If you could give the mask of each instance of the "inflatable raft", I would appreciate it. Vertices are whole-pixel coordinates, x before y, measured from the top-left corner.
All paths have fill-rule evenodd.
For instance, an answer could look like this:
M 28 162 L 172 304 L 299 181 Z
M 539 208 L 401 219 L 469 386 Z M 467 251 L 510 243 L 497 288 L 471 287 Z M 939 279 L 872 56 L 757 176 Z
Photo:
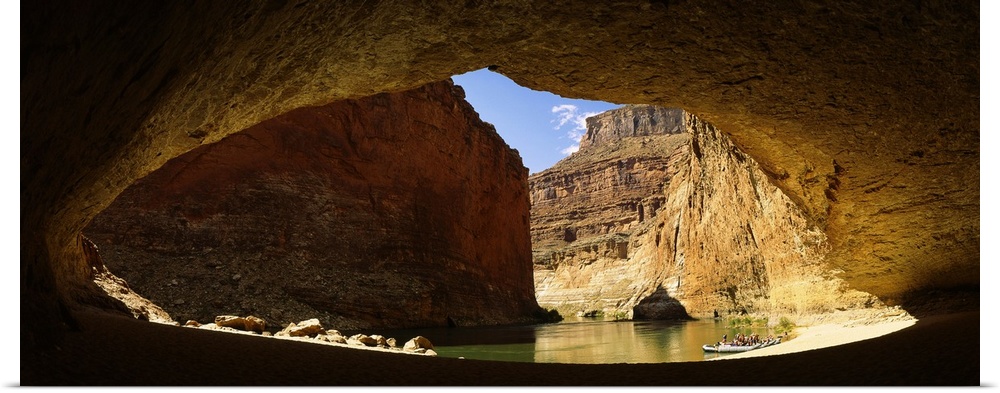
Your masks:
M 705 344 L 703 347 L 704 352 L 727 353 L 745 352 L 773 345 L 780 343 L 780 338 L 779 338 L 752 345 L 748 345 L 740 346 L 728 344 L 714 345 Z

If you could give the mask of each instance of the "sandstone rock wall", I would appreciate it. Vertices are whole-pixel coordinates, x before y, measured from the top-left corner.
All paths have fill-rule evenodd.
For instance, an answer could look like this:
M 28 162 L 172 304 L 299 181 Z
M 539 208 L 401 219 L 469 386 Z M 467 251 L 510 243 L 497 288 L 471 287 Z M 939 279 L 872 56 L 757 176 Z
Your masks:
M 593 242 L 596 246 L 616 255 L 621 233 L 627 234 L 637 226 L 655 217 L 665 201 L 663 192 L 684 156 L 677 150 L 687 142 L 687 134 L 671 134 L 675 127 L 648 127 L 641 131 L 646 136 L 621 138 L 613 141 L 587 145 L 581 148 L 581 153 L 575 153 L 549 169 L 531 176 L 529 181 L 532 205 L 532 243 L 536 258 L 550 259 L 558 258 L 560 254 L 548 255 L 555 247 Z M 588 119 L 588 135 L 597 134 L 621 135 L 635 133 L 630 117 L 639 108 L 647 108 L 651 106 L 627 106 Z M 656 117 L 662 124 L 683 121 L 682 112 L 677 112 L 667 117 Z M 606 248 L 596 243 L 608 242 Z M 625 114 L 620 117 L 612 116 L 613 113 Z M 592 141 L 605 137 L 592 137 Z
M 634 278 L 642 275 L 643 265 L 627 257 L 635 253 L 633 234 L 650 225 L 662 211 L 666 201 L 665 191 L 686 159 L 683 148 L 688 143 L 689 135 L 675 126 L 684 123 L 683 112 L 647 106 L 627 106 L 588 118 L 588 132 L 581 141 L 581 149 L 552 167 L 528 178 L 532 204 L 531 227 L 535 273 L 536 296 L 543 307 L 558 308 L 563 315 L 596 310 L 619 310 L 628 308 L 622 298 L 641 291 Z
M 621 135 L 617 141 L 606 137 L 600 145 L 591 145 L 529 179 L 532 196 L 532 227 L 538 303 L 568 313 L 600 312 L 637 318 L 676 318 L 750 313 L 760 315 L 818 314 L 841 309 L 862 309 L 879 303 L 871 295 L 848 289 L 825 259 L 829 246 L 825 234 L 807 219 L 802 210 L 779 189 L 750 157 L 738 149 L 720 130 L 682 110 L 660 111 L 650 120 L 644 107 L 629 106 L 603 113 L 588 124 L 588 134 Z M 640 122 L 664 125 L 657 131 L 637 136 L 621 128 Z M 638 158 L 644 165 L 630 165 L 631 172 L 623 171 L 622 160 Z
M 580 149 L 612 143 L 616 143 L 623 138 L 628 137 L 651 135 L 674 134 L 684 133 L 683 110 L 676 108 L 669 108 L 651 105 L 628 105 L 616 111 L 610 111 L 595 115 L 586 119 L 588 127 L 587 133 L 581 138 Z
M 124 278 L 136 291 L 162 306 L 178 320 L 212 320 L 217 314 L 261 315 L 272 327 L 319 316 L 325 325 L 341 328 L 446 326 L 449 319 L 461 325 L 527 322 L 537 307 L 532 294 L 526 171 L 519 157 L 465 101 L 461 88 L 446 81 L 407 91 L 299 109 L 178 157 L 127 189 L 85 231 L 99 246 L 109 269 Z

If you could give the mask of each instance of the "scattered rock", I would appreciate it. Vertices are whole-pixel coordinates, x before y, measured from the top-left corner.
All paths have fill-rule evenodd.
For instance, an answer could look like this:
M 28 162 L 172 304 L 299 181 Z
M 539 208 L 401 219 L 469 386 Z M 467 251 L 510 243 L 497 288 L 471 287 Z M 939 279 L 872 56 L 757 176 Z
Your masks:
M 422 336 L 416 336 L 410 340 L 404 345 L 403 349 L 406 351 L 410 351 L 414 352 L 423 353 L 422 351 L 418 352 L 419 349 L 433 349 L 432 343 L 426 338 Z
M 319 336 L 322 340 L 333 343 L 348 344 L 348 342 L 346 338 L 338 333 L 339 334 L 328 334 Z
M 266 323 L 263 319 L 253 316 L 242 317 L 225 315 L 227 316 L 217 316 L 215 319 L 215 324 L 221 326 L 260 333 L 264 331 L 266 327 Z
M 378 335 L 371 335 L 371 338 L 375 340 L 376 342 L 376 346 L 387 348 L 389 347 L 387 340 L 384 336 Z
M 220 326 L 214 323 L 210 323 L 208 324 L 204 324 L 199 327 L 201 329 L 235 332 L 243 333 L 245 331 L 225 326 Z
M 340 331 L 334 329 L 326 330 L 326 334 L 324 336 L 326 341 L 336 343 L 346 344 L 347 340 Z
M 237 326 L 242 329 L 245 324 L 245 319 L 241 317 L 235 316 L 223 315 L 225 316 L 216 316 L 214 320 L 216 325 L 220 326 L 231 327 L 237 328 Z
M 188 320 L 183 326 L 222 331 L 243 332 L 255 332 L 268 337 L 308 337 L 317 341 L 365 347 L 376 347 L 406 351 L 433 356 L 438 356 L 429 339 L 422 336 L 415 337 L 407 342 L 403 348 L 397 347 L 398 340 L 375 334 L 370 335 L 362 334 L 356 334 L 347 338 L 338 330 L 334 329 L 324 330 L 317 318 L 310 319 L 296 323 L 290 323 L 282 330 L 273 334 L 265 329 L 267 324 L 264 320 L 254 316 L 243 317 L 231 315 L 215 316 L 215 323 L 201 324 L 194 320 Z
M 299 322 L 296 327 L 291 330 L 290 333 L 293 336 L 311 336 L 316 335 L 320 333 L 325 333 L 325 329 L 323 327 L 320 323 L 318 319 L 311 319 Z
M 318 319 L 314 318 L 308 320 L 302 321 L 297 324 L 293 323 L 290 324 L 284 329 L 275 335 L 279 336 L 304 337 L 313 337 L 321 333 L 325 334 L 326 332 L 323 328 Z
M 246 330 L 261 333 L 266 329 L 266 321 L 262 319 L 251 315 L 246 317 Z
M 374 338 L 370 336 L 362 334 L 356 334 L 347 339 L 347 343 L 353 345 L 360 345 L 369 346 L 369 347 L 378 345 L 378 341 Z
M 275 336 L 280 337 L 290 337 L 290 331 L 298 326 L 294 323 L 290 323 L 290 324 L 280 331 L 276 333 L 275 332 Z

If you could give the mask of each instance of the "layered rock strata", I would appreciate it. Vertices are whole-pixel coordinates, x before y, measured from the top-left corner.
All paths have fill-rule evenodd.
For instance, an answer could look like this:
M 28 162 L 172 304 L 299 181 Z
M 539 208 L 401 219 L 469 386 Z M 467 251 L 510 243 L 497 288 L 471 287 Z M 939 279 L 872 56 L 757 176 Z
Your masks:
M 517 152 L 508 147 L 489 124 L 482 122 L 465 99 L 461 88 L 446 81 L 407 91 L 295 110 L 178 157 L 125 190 L 85 231 L 99 246 L 108 268 L 179 320 L 205 320 L 221 314 L 254 314 L 275 326 L 316 316 L 326 325 L 342 329 L 523 323 L 538 309 L 533 294 L 525 169 Z
M 639 106 L 626 106 L 587 119 L 588 129 L 580 150 L 549 169 L 529 177 L 532 202 L 532 233 L 537 297 L 541 306 L 557 308 L 564 314 L 601 314 L 637 318 L 676 318 L 750 314 L 763 315 L 809 315 L 882 306 L 872 295 L 847 288 L 825 258 L 829 248 L 826 234 L 807 219 L 806 214 L 770 180 L 757 163 L 743 152 L 715 127 L 682 110 Z

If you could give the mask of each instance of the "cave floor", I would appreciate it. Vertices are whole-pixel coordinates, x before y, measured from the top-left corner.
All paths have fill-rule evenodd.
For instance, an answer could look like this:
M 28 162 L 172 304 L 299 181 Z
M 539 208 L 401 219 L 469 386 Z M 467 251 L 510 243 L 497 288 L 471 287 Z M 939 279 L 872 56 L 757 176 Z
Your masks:
M 512 363 L 415 356 L 313 344 L 246 335 L 220 333 L 147 322 L 99 313 L 77 313 L 82 330 L 69 333 L 55 349 L 21 354 L 21 385 L 59 386 L 90 385 L 143 386 L 205 386 L 218 385 L 297 386 L 553 386 L 784 386 L 975 386 L 980 385 L 980 311 L 925 316 L 911 327 L 876 338 L 838 346 L 788 354 L 718 361 L 651 364 L 609 364 L 605 365 Z

